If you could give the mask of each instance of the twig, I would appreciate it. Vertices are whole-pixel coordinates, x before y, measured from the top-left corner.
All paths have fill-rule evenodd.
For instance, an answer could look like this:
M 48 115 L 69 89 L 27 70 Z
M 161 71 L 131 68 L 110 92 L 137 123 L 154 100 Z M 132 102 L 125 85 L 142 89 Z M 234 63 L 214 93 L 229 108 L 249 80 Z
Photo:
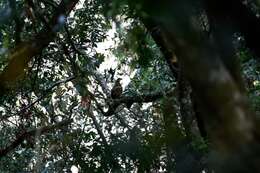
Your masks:
M 47 133 L 54 130 L 58 128 L 60 128 L 67 125 L 71 123 L 72 121 L 70 118 L 69 120 L 65 120 L 54 125 L 51 125 L 38 128 L 26 131 L 21 134 L 9 145 L 3 149 L 0 149 L 0 158 L 4 157 L 5 156 L 10 152 L 13 150 L 23 142 L 27 137 L 35 135 L 36 133 L 40 135 Z

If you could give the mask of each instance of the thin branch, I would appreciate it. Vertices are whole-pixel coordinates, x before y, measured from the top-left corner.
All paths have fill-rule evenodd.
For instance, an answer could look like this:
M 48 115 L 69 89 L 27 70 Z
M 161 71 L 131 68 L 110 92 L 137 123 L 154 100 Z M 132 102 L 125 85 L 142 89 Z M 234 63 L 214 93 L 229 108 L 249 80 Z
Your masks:
M 52 89 L 63 83 L 66 83 L 76 78 L 77 77 L 74 76 L 70 77 L 64 80 L 59 81 L 55 83 L 50 87 L 46 89 L 40 97 L 28 105 L 24 107 L 17 112 L 13 114 L 3 117 L 0 118 L 0 121 L 7 121 L 8 119 L 9 118 L 16 115 L 20 114 L 29 109 L 42 100 L 52 91 Z
M 59 81 L 55 83 L 50 87 L 46 89 L 40 97 L 36 100 L 19 111 L 18 114 L 22 112 L 23 112 L 36 104 L 48 95 L 50 91 L 51 93 L 52 89 L 63 83 L 66 83 L 76 78 L 77 77 L 73 76 L 71 77 L 70 77 L 64 80 Z
M 92 111 L 90 110 L 88 110 L 87 113 L 90 117 L 91 118 L 96 129 L 98 133 L 106 147 L 110 146 L 109 145 L 100 127 Z
M 92 109 L 88 110 L 87 111 L 88 115 L 90 116 L 98 133 L 102 140 L 104 144 L 107 151 L 107 154 L 110 155 L 111 158 L 113 163 L 112 164 L 111 166 L 114 166 L 119 168 L 121 166 L 118 163 L 117 159 L 115 159 L 117 158 L 113 156 L 113 152 L 112 149 L 108 143 L 103 132 L 102 132 L 101 128 L 98 123 L 96 118 L 95 117 L 95 116 L 91 110 Z
M 38 128 L 26 131 L 21 134 L 9 145 L 3 149 L 0 149 L 0 158 L 4 157 L 5 156 L 10 152 L 12 151 L 17 147 L 28 137 L 35 135 L 36 133 L 40 135 L 47 133 L 56 129 L 58 129 L 65 126 L 69 125 L 72 121 L 70 118 L 69 120 L 65 120 L 54 125 L 51 125 Z

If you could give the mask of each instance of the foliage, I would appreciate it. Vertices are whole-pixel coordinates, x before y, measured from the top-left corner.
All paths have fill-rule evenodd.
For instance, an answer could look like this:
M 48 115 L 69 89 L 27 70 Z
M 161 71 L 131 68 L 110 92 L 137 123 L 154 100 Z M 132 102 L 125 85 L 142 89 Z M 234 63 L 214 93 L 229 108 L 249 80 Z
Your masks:
M 259 103 L 260 85 L 259 72 L 260 68 L 259 61 L 245 38 L 238 31 L 230 36 L 232 42 L 240 42 L 236 39 L 244 39 L 242 46 L 238 46 L 234 53 L 223 48 L 229 44 L 229 38 L 222 39 L 223 33 L 229 33 L 230 28 L 222 30 L 209 23 L 217 19 L 201 7 L 193 7 L 200 12 L 204 19 L 188 11 L 193 4 L 186 0 L 176 4 L 184 10 L 166 11 L 173 7 L 170 1 L 160 2 L 117 0 L 110 1 L 96 0 L 74 1 L 57 1 L 51 0 L 37 1 L 31 0 L 19 1 L 9 0 L 0 2 L 0 70 L 8 73 L 4 77 L 0 73 L 0 172 L 69 172 L 73 164 L 82 172 L 213 172 L 218 169 L 210 166 L 232 160 L 234 152 L 240 151 L 240 142 L 244 139 L 242 135 L 245 127 L 243 122 L 236 120 L 237 116 L 247 114 L 247 106 L 242 90 L 233 71 L 224 57 L 238 55 L 242 68 L 238 70 L 243 74 L 243 80 L 250 105 L 250 111 L 255 112 L 258 119 L 260 111 Z M 112 99 L 110 91 L 118 77 L 122 79 L 123 93 L 120 98 Z M 243 147 L 256 146 L 253 139 L 252 143 L 241 142 L 247 159 L 251 154 Z M 228 157 L 214 163 L 215 153 Z M 21 63 L 14 63 L 14 69 L 8 69 L 13 56 Z M 201 30 L 203 21 L 207 26 L 207 33 Z M 101 43 L 110 44 L 108 50 L 101 47 Z M 239 163 L 244 157 L 236 155 Z M 237 127 L 236 122 L 240 122 L 242 127 Z M 203 137 L 203 129 L 208 133 Z M 230 64 L 235 68 L 236 61 Z M 259 133 L 256 127 L 254 134 Z M 108 34 L 114 32 L 114 37 Z M 235 140 L 233 149 L 231 143 Z M 258 150 L 252 147 L 253 152 Z

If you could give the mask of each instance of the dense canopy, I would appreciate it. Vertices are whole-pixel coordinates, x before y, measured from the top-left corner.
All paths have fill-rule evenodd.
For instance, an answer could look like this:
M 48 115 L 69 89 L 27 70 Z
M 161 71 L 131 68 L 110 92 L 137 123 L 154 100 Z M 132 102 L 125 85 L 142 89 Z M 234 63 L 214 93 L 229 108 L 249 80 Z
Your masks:
M 259 41 L 260 35 L 259 0 L 159 0 L 155 1 L 141 0 L 0 0 L 0 173 L 27 172 L 43 173 L 66 172 L 136 172 L 213 173 L 211 172 L 230 173 L 260 172 L 260 104 L 260 52 Z

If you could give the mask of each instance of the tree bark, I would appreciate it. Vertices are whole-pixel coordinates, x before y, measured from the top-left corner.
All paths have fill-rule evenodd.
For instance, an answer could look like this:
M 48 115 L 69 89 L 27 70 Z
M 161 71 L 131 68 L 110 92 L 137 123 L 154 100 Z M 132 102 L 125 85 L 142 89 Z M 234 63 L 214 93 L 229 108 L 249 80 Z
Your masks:
M 33 57 L 37 55 L 48 45 L 50 41 L 54 39 L 56 33 L 61 24 L 58 22 L 60 17 L 64 16 L 64 17 L 68 15 L 78 2 L 80 0 L 69 0 L 71 1 L 62 0 L 50 21 L 49 26 L 44 28 L 41 32 L 32 39 L 31 40 L 26 42 L 22 42 L 10 52 L 9 57 L 10 61 L 1 73 L 0 76 L 0 96 L 4 94 L 6 90 L 10 89 L 15 83 L 20 78 L 24 75 L 26 70 L 28 69 L 28 65 L 29 61 L 31 61 Z
M 203 117 L 210 138 L 215 149 L 217 161 L 214 162 L 217 172 L 241 172 L 245 171 L 260 172 L 259 166 L 254 163 L 260 157 L 254 154 L 260 152 L 259 148 L 251 146 L 256 146 L 257 142 L 254 135 L 254 123 L 250 109 L 245 96 L 237 82 L 233 74 L 233 70 L 223 62 L 222 55 L 212 42 L 200 32 L 193 22 L 194 18 L 192 1 L 188 0 L 179 0 L 173 1 L 167 0 L 162 2 L 156 2 L 144 1 L 142 8 L 149 20 L 153 20 L 160 24 L 164 36 L 167 41 L 167 47 L 174 51 L 179 59 L 179 63 L 198 98 L 199 104 L 202 105 Z M 249 156 L 253 156 L 249 162 Z M 224 45 L 219 46 L 224 48 Z M 222 156 L 217 158 L 217 155 Z M 224 54 L 227 56 L 230 54 Z

